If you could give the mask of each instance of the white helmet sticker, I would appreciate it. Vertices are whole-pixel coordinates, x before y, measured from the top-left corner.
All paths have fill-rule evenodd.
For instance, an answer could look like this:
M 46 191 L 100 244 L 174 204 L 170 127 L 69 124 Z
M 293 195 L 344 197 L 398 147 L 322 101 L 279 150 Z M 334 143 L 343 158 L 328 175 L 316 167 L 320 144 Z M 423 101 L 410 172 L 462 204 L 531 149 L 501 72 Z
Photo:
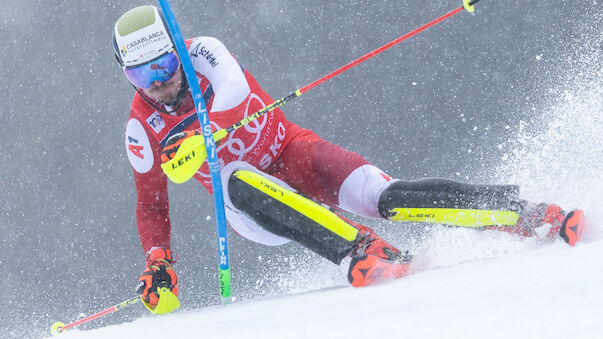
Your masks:
M 130 66 L 139 65 L 154 59 L 167 52 L 174 46 L 159 14 L 158 9 L 153 6 L 141 6 L 131 10 L 123 15 L 118 21 L 114 28 L 115 40 L 124 66 Z M 137 28 L 133 30 L 132 27 L 136 27 L 145 24 L 149 25 Z
M 142 124 L 136 119 L 133 118 L 128 121 L 126 129 L 125 142 L 127 150 L 127 156 L 134 170 L 140 173 L 146 173 L 152 168 L 154 161 L 153 153 L 150 144 L 147 134 Z

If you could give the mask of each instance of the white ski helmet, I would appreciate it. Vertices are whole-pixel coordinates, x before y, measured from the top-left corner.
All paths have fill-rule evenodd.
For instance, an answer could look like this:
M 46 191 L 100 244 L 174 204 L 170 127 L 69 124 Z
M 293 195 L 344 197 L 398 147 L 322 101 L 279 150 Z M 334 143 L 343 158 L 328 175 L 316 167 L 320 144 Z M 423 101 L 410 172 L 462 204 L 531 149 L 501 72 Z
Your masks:
M 115 24 L 113 35 L 113 45 L 115 55 L 121 65 L 127 67 L 139 65 L 154 59 L 171 50 L 174 46 L 163 15 L 159 9 L 154 6 L 148 5 L 136 7 L 128 11 L 119 18 Z

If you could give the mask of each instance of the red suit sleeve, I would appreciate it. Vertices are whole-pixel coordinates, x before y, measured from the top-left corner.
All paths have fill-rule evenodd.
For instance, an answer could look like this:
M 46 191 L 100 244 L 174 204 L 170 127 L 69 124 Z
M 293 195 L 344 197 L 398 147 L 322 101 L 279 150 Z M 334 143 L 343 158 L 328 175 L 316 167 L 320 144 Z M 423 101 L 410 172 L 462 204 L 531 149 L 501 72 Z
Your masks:
M 137 227 L 141 243 L 145 253 L 153 247 L 159 247 L 170 248 L 170 240 L 171 226 L 169 216 L 169 203 L 167 183 L 167 179 L 160 166 L 160 156 L 161 148 L 155 138 L 149 138 L 145 128 L 139 120 L 132 118 L 128 121 L 126 132 L 126 145 L 128 158 L 133 170 L 137 194 L 136 213 Z
M 154 166 L 150 172 L 143 174 L 134 172 L 137 193 L 136 216 L 137 227 L 141 243 L 146 254 L 153 247 L 159 247 L 170 248 L 170 242 L 171 226 L 169 216 L 169 203 L 167 185 L 167 179 L 159 166 Z

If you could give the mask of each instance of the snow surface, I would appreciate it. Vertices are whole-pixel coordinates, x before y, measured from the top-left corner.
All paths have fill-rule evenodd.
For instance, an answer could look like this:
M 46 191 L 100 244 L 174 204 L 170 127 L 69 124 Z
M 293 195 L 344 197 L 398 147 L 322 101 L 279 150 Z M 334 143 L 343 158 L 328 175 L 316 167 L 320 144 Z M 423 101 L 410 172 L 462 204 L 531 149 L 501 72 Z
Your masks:
M 603 333 L 603 269 L 603 242 L 597 235 L 573 248 L 559 240 L 551 244 L 543 244 L 535 239 L 519 239 L 510 235 L 466 230 L 443 230 L 433 232 L 431 241 L 438 241 L 440 237 L 446 237 L 453 245 L 430 256 L 430 260 L 416 260 L 415 270 L 428 269 L 398 280 L 367 288 L 356 289 L 344 286 L 279 297 L 260 299 L 190 311 L 182 311 L 163 316 L 151 316 L 129 323 L 88 331 L 73 330 L 60 336 L 65 339 L 76 338 L 343 338 L 391 337 L 400 338 L 600 338 Z M 473 260 L 458 250 L 478 240 L 473 251 L 484 255 L 489 247 L 493 258 Z M 457 256 L 453 261 L 469 260 L 452 266 L 430 267 L 429 261 L 443 262 L 446 254 Z

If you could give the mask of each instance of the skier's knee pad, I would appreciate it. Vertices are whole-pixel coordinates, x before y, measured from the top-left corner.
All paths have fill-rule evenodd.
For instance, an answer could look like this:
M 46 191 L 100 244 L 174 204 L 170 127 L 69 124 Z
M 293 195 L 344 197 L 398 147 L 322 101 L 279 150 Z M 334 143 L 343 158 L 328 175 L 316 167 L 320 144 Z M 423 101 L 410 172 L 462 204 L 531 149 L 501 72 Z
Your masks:
M 393 220 L 424 222 L 433 222 L 461 226 L 514 225 L 517 220 L 521 202 L 518 198 L 519 190 L 518 186 L 512 185 L 480 185 L 468 184 L 446 179 L 430 178 L 413 181 L 397 181 L 391 184 L 380 196 L 378 206 L 380 214 L 384 217 Z
M 326 208 L 280 185 L 257 172 L 244 169 L 237 169 L 230 176 L 228 180 L 228 194 L 233 206 L 244 213 L 267 231 L 282 237 L 293 240 L 299 243 L 334 263 L 339 264 L 344 257 L 349 254 L 354 246 L 358 233 L 357 229 Z

